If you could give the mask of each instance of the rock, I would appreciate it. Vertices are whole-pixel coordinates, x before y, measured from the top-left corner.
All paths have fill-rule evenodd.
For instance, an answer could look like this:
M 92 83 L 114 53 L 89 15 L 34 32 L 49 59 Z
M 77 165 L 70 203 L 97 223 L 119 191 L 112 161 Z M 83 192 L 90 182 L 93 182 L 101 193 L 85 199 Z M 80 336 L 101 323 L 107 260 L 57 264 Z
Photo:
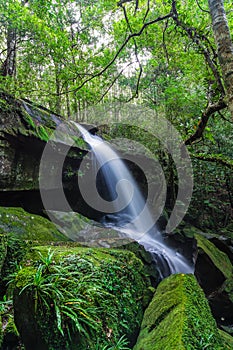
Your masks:
M 38 215 L 28 213 L 21 208 L 11 208 L 13 207 L 6 208 L 0 207 L 0 234 L 10 234 L 22 240 L 44 242 L 66 241 L 69 239 L 61 233 L 57 228 L 55 224 L 51 222 L 47 219 Z
M 79 348 L 83 350 L 94 349 L 97 343 L 101 349 L 106 345 L 114 345 L 124 333 L 133 345 L 137 336 L 143 315 L 143 302 L 150 290 L 150 281 L 145 275 L 142 262 L 131 252 L 126 250 L 97 248 L 73 247 L 71 242 L 68 245 L 54 247 L 50 251 L 48 246 L 34 247 L 24 260 L 23 267 L 16 276 L 14 286 L 14 300 L 15 322 L 26 349 L 51 350 L 72 350 Z
M 204 349 L 208 347 L 212 350 L 223 349 L 228 349 L 223 347 L 223 343 L 218 331 L 215 321 L 211 314 L 209 306 L 204 294 L 193 275 L 175 274 L 165 279 L 160 283 L 152 300 L 145 312 L 139 336 L 136 344 L 133 349 L 136 350 L 173 350 L 180 349 L 191 350 Z
M 219 326 L 223 324 L 228 325 L 233 323 L 233 267 L 227 254 L 220 250 L 210 241 L 200 234 L 194 234 L 197 241 L 198 252 L 195 269 L 195 274 L 208 299 L 214 316 Z
M 89 152 L 89 148 L 80 136 L 75 126 L 67 123 L 63 124 L 64 120 L 59 116 L 40 106 L 37 106 L 30 101 L 18 100 L 7 94 L 1 92 L 0 95 L 0 199 L 0 206 L 20 206 L 27 210 L 35 213 L 42 214 L 44 209 L 39 190 L 39 176 L 40 160 L 45 147 L 49 138 L 53 133 L 55 128 L 59 126 L 60 130 L 55 141 L 51 141 L 48 146 L 49 160 L 47 161 L 49 174 L 47 177 L 47 182 L 50 187 L 45 189 L 51 199 L 46 209 L 64 210 L 65 204 L 57 200 L 57 183 L 53 178 L 59 178 L 67 195 L 69 204 L 83 213 L 88 211 L 88 207 L 83 200 L 78 190 L 74 192 L 74 188 L 77 189 L 77 185 L 78 169 L 83 158 Z M 97 131 L 93 127 L 92 132 Z M 61 179 L 61 169 L 63 169 Z
M 150 277 L 151 283 L 153 287 L 157 286 L 159 279 L 160 279 L 158 271 L 154 260 L 151 254 L 152 253 L 147 252 L 143 246 L 136 242 L 131 242 L 127 244 L 126 244 L 119 248 L 124 249 L 126 249 L 133 252 L 143 263 L 144 268 L 147 275 Z M 152 293 L 154 293 L 154 289 L 153 288 Z
M 9 277 L 14 271 L 30 247 L 40 242 L 40 244 L 50 242 L 51 245 L 57 242 L 67 242 L 68 238 L 61 233 L 54 224 L 45 218 L 33 214 L 29 214 L 21 208 L 6 208 L 0 207 L 0 297 L 5 294 Z
M 229 349 L 229 350 L 233 349 L 233 337 L 228 334 L 229 333 L 222 331 L 224 330 L 219 330 L 219 333 L 222 339 L 223 343 L 223 350 L 225 350 Z
M 220 250 L 211 242 L 200 234 L 195 234 L 195 238 L 197 241 L 197 246 L 199 249 L 199 255 L 204 254 L 210 259 L 213 264 L 222 274 L 225 279 L 230 278 L 232 278 L 231 277 L 233 273 L 233 268 L 229 258 L 228 257 L 225 253 Z

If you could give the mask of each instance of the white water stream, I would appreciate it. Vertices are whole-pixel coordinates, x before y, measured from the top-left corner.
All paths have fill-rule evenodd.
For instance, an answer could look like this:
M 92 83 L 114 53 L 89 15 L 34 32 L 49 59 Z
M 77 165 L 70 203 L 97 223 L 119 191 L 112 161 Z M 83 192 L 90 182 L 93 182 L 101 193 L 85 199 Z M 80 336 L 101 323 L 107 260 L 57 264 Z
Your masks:
M 161 278 L 163 278 L 174 273 L 193 273 L 193 267 L 189 261 L 174 249 L 167 245 L 162 235 L 156 227 L 155 223 L 143 196 L 136 182 L 124 162 L 108 143 L 104 141 L 98 136 L 90 134 L 85 128 L 80 125 L 75 123 L 81 133 L 83 138 L 90 146 L 94 155 L 93 161 L 97 163 L 97 168 L 100 170 L 105 188 L 104 190 L 108 193 L 108 202 L 114 210 L 108 212 L 108 215 L 103 209 L 103 225 L 114 228 L 114 227 L 123 232 L 130 238 L 135 240 L 145 247 L 145 249 L 151 253 L 155 262 Z M 100 202 L 100 212 L 101 210 L 101 200 Z

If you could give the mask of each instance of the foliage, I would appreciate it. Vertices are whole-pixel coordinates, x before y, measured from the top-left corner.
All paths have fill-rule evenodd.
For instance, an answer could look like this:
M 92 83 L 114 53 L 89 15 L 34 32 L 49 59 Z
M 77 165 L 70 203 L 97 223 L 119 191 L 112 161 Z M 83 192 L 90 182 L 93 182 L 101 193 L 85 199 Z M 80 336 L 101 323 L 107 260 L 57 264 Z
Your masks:
M 73 349 L 73 342 L 78 342 L 83 349 L 87 349 L 91 346 L 98 343 L 100 348 L 121 350 L 125 349 L 128 341 L 123 335 L 129 339 L 139 327 L 142 316 L 142 305 L 138 304 L 138 299 L 141 299 L 148 282 L 142 275 L 142 266 L 140 262 L 132 253 L 110 250 L 106 251 L 81 248 L 58 248 L 53 251 L 41 247 L 35 257 L 27 256 L 27 265 L 16 273 L 12 281 L 16 288 L 19 300 L 26 298 L 34 305 L 35 322 L 39 326 L 44 338 L 50 349 Z

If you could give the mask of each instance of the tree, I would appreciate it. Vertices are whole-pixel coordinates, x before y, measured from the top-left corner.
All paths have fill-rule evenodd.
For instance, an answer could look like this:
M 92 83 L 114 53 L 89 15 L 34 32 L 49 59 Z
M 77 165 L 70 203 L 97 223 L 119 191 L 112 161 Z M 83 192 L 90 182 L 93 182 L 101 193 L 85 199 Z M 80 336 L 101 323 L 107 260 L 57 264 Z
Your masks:
M 228 107 L 233 118 L 233 45 L 230 32 L 225 10 L 224 7 L 223 0 L 208 0 L 210 12 L 211 16 L 214 35 L 217 47 L 218 56 L 221 67 L 223 74 L 224 82 L 226 87 L 228 98 Z

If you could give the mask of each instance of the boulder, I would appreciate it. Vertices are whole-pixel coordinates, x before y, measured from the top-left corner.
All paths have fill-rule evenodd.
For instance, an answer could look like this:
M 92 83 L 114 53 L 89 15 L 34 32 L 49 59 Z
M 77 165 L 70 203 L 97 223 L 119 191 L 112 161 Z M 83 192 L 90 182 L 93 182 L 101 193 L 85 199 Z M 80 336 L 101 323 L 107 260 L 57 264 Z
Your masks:
M 69 350 L 79 348 L 83 350 L 95 348 L 98 344 L 100 350 L 107 346 L 114 346 L 122 335 L 126 335 L 132 346 L 135 341 L 142 321 L 144 308 L 148 303 L 147 293 L 151 294 L 149 279 L 145 274 L 142 262 L 130 251 L 117 249 L 89 248 L 73 246 L 71 242 L 69 245 L 53 247 L 43 246 L 35 247 L 27 254 L 14 282 L 14 302 L 15 322 L 26 349 L 50 350 L 54 349 Z
M 229 349 L 231 347 L 224 347 L 222 339 L 218 331 L 216 323 L 212 315 L 206 298 L 196 279 L 193 275 L 175 274 L 165 279 L 160 283 L 152 300 L 145 312 L 139 336 L 136 344 L 133 349 L 136 350 L 183 350 L 212 349 L 210 350 Z
M 5 207 L 0 207 L 0 234 L 7 235 L 11 235 L 19 239 L 29 241 L 39 241 L 37 242 L 46 241 L 44 242 L 67 241 L 68 239 L 58 229 L 56 225 L 47 219 L 38 215 L 32 214 L 27 212 L 21 208 Z
M 0 92 L 0 202 L 0 206 L 19 206 L 31 212 L 42 214 L 44 209 L 40 194 L 40 190 L 46 190 L 48 195 L 49 201 L 46 209 L 63 210 L 67 206 L 57 199 L 60 186 L 65 191 L 69 205 L 74 209 L 90 216 L 94 216 L 94 212 L 84 202 L 77 187 L 78 170 L 82 160 L 89 152 L 89 148 L 74 125 L 67 122 L 61 117 L 48 110 L 29 101 L 20 99 L 18 100 L 7 94 Z M 46 182 L 47 188 L 39 188 L 39 182 L 40 160 L 46 145 L 48 146 L 47 150 L 49 157 L 46 164 L 48 171 Z M 56 128 L 59 128 L 56 138 L 51 140 L 48 145 L 48 141 Z M 92 132 L 96 132 L 96 128 L 86 125 Z M 56 178 L 60 181 L 57 185 Z
M 233 266 L 227 254 L 216 247 L 214 243 L 213 243 L 202 235 L 196 233 L 195 237 L 197 241 L 198 252 L 196 261 L 195 274 L 208 299 L 214 316 L 219 326 L 224 325 L 229 325 L 233 324 Z
M 51 244 L 55 244 L 59 242 L 67 242 L 68 238 L 61 233 L 54 224 L 47 219 L 33 214 L 28 213 L 21 208 L 6 208 L 0 207 L 0 296 L 4 295 L 6 291 L 7 285 L 11 275 L 15 270 L 22 259 L 30 247 L 34 244 L 49 242 Z

